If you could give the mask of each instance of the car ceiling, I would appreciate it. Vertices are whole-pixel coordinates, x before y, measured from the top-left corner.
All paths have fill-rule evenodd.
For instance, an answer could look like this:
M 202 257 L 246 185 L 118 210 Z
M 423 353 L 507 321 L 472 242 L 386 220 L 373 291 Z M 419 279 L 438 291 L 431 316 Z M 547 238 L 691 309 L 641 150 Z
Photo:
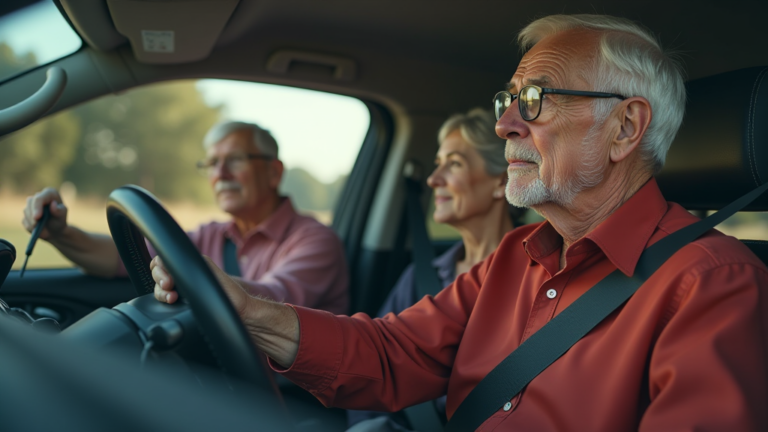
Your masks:
M 602 13 L 626 17 L 644 24 L 660 37 L 663 45 L 680 53 L 690 80 L 744 67 L 768 64 L 768 27 L 763 22 L 768 13 L 768 2 L 755 0 L 683 2 L 667 1 L 622 2 L 614 1 L 540 1 L 536 2 L 479 0 L 414 1 L 410 0 L 365 1 L 353 0 L 240 0 L 208 59 L 184 66 L 145 65 L 135 61 L 125 40 L 115 31 L 105 0 L 61 0 L 65 8 L 78 4 L 92 11 L 86 19 L 72 20 L 86 40 L 101 48 L 122 44 L 116 51 L 121 53 L 136 80 L 132 85 L 167 79 L 190 77 L 221 77 L 280 83 L 350 94 L 394 103 L 407 111 L 442 115 L 489 103 L 490 97 L 512 74 L 521 54 L 514 41 L 518 31 L 534 18 L 555 13 Z M 291 76 L 277 76 L 268 72 L 265 67 L 270 55 L 281 49 L 295 49 L 335 55 L 351 59 L 359 65 L 357 77 L 353 82 L 341 83 L 299 71 Z M 4 5 L 4 13 L 23 4 L 25 0 L 13 0 Z M 165 3 L 183 4 L 185 0 L 172 0 Z
M 768 1 L 710 1 L 694 2 L 654 1 L 632 2 L 602 1 L 541 1 L 535 2 L 476 0 L 470 1 L 445 0 L 440 2 L 403 0 L 372 1 L 344 0 L 315 1 L 308 0 L 241 0 L 211 55 L 221 61 L 228 56 L 240 57 L 241 62 L 254 64 L 248 70 L 259 73 L 258 63 L 264 63 L 271 52 L 284 48 L 296 48 L 345 56 L 359 62 L 360 81 L 343 87 L 394 96 L 412 110 L 426 110 L 444 104 L 450 111 L 465 109 L 469 105 L 486 103 L 493 91 L 510 77 L 521 55 L 514 42 L 516 33 L 534 18 L 555 13 L 603 13 L 626 17 L 642 23 L 659 36 L 665 46 L 680 52 L 690 79 L 745 67 L 768 64 L 768 27 L 763 22 L 768 13 Z M 426 104 L 408 100 L 409 96 L 433 99 Z M 458 80 L 467 80 L 465 91 L 458 87 Z M 413 92 L 414 87 L 433 90 Z M 252 53 L 255 57 L 243 58 L 244 53 Z M 96 3 L 105 4 L 104 0 L 91 0 Z M 445 74 L 456 74 L 447 80 Z M 450 93 L 449 98 L 438 93 Z
M 511 0 L 501 1 L 481 0 L 465 1 L 447 0 L 439 2 L 403 0 L 373 1 L 338 0 L 321 2 L 302 0 L 241 0 L 240 9 L 250 9 L 251 39 L 266 34 L 281 34 L 328 45 L 348 47 L 353 50 L 375 50 L 383 55 L 408 56 L 448 63 L 472 64 L 484 68 L 498 68 L 517 64 L 519 52 L 514 43 L 516 33 L 534 18 L 557 13 L 600 13 L 621 16 L 640 22 L 660 36 L 664 45 L 682 51 L 691 79 L 732 69 L 768 63 L 768 27 L 764 24 L 768 11 L 768 1 L 703 1 L 699 2 L 663 1 L 545 1 L 527 2 Z

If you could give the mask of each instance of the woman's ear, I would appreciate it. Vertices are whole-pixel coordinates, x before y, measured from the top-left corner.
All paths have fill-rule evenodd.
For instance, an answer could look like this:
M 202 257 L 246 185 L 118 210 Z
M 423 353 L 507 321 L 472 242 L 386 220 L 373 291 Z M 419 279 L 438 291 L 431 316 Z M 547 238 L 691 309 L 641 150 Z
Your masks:
M 493 192 L 493 197 L 496 199 L 500 199 L 505 197 L 506 187 L 508 179 L 506 172 L 498 177 L 498 181 L 496 186 Z
M 617 112 L 618 118 L 618 129 L 611 145 L 610 156 L 612 162 L 617 163 L 627 158 L 639 145 L 648 128 L 652 118 L 652 112 L 650 104 L 644 97 L 633 97 L 627 99 L 620 104 L 622 108 Z

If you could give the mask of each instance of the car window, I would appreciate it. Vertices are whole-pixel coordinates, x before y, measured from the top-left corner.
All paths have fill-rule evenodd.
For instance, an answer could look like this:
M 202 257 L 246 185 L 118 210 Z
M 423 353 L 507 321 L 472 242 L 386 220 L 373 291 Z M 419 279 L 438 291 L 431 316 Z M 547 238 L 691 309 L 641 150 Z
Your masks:
M 46 64 L 75 52 L 82 46 L 82 40 L 68 24 L 51 0 L 39 2 L 13 12 L 0 18 L 0 81 L 40 65 Z
M 716 227 L 720 231 L 726 234 L 740 239 L 763 240 L 768 239 L 768 214 L 757 212 L 738 212 Z M 712 214 L 712 211 L 707 214 Z
M 265 84 L 220 80 L 183 80 L 145 86 L 116 95 L 109 95 L 53 115 L 9 136 L 0 139 L 0 207 L 0 235 L 23 250 L 30 236 L 20 224 L 26 196 L 48 187 L 58 187 L 69 210 L 69 223 L 93 232 L 108 233 L 105 212 L 105 199 L 113 189 L 126 184 L 137 184 L 157 195 L 184 229 L 191 230 L 201 223 L 213 220 L 228 220 L 228 216 L 216 207 L 208 180 L 197 171 L 196 163 L 204 157 L 202 138 L 210 127 L 219 121 L 232 120 L 254 122 L 271 131 L 279 145 L 279 153 L 285 167 L 280 191 L 289 197 L 299 212 L 312 215 L 325 224 L 332 223 L 334 207 L 359 152 L 370 123 L 370 114 L 364 103 L 353 98 L 314 91 Z M 45 242 L 39 242 L 27 268 L 67 267 L 72 265 Z

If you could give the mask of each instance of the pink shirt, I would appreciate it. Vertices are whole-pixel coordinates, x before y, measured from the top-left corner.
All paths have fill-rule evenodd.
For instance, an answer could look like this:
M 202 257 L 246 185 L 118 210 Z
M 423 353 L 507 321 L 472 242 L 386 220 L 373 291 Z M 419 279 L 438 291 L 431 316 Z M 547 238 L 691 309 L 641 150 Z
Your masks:
M 240 234 L 233 222 L 211 222 L 200 226 L 188 235 L 201 254 L 210 257 L 220 268 L 224 268 L 223 249 L 225 238 L 229 238 L 236 246 L 242 281 L 251 295 L 263 296 L 278 301 L 324 310 L 338 314 L 347 313 L 349 301 L 348 290 L 348 275 L 343 248 L 339 239 L 333 231 L 313 218 L 296 213 L 289 198 L 285 198 L 272 215 L 256 228 L 244 236 Z M 124 266 L 120 262 L 118 275 L 127 275 Z M 150 246 L 150 254 L 154 256 L 155 252 Z

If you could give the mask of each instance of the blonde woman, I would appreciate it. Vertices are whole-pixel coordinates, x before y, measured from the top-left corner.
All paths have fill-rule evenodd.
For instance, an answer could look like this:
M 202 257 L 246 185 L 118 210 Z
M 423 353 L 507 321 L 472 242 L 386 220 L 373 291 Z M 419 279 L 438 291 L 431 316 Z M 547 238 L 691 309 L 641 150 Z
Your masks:
M 435 222 L 447 224 L 456 229 L 461 235 L 461 240 L 432 262 L 442 286 L 448 286 L 460 274 L 465 272 L 488 256 L 497 247 L 504 235 L 514 227 L 513 220 L 521 216 L 525 210 L 511 207 L 505 199 L 508 165 L 504 155 L 505 142 L 495 134 L 496 120 L 492 112 L 476 108 L 465 114 L 452 115 L 442 126 L 438 135 L 439 146 L 435 159 L 435 168 L 426 183 L 434 190 L 435 209 L 433 216 Z M 412 429 L 404 414 L 361 411 L 349 411 L 348 418 L 351 432 L 374 431 L 404 431 Z M 414 265 L 410 264 L 404 271 L 379 312 L 379 317 L 391 313 L 398 314 L 418 301 L 414 275 Z M 445 396 L 433 402 L 440 416 L 445 416 Z

